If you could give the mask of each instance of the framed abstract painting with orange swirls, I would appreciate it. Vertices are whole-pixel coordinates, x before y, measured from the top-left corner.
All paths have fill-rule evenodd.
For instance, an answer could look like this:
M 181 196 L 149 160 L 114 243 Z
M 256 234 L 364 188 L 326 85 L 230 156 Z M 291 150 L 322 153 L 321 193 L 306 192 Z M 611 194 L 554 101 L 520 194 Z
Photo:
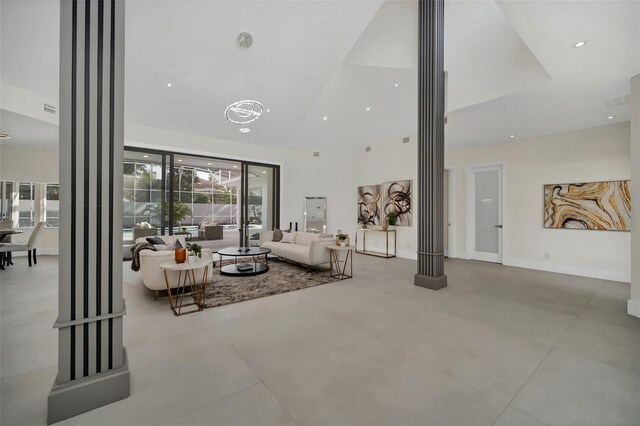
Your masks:
M 622 231 L 630 231 L 631 223 L 631 203 L 629 187 L 630 180 L 614 181 L 566 184 L 552 184 L 544 185 L 544 228 Z

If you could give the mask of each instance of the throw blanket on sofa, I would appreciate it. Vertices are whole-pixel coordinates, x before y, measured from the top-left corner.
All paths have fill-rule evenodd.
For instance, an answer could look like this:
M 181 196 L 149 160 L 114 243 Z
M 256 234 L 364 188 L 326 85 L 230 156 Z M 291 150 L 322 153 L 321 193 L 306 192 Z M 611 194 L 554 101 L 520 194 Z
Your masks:
M 136 272 L 140 270 L 140 260 L 139 255 L 140 251 L 144 250 L 148 250 L 157 251 L 154 245 L 147 242 L 136 243 L 131 249 L 132 255 L 131 269 Z

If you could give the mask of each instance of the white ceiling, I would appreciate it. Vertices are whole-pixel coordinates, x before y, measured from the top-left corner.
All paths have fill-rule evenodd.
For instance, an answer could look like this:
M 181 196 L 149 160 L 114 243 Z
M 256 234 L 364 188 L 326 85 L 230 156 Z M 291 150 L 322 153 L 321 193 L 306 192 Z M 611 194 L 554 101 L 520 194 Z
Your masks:
M 416 131 L 417 52 L 416 3 L 412 1 L 202 1 L 180 0 L 159 2 L 127 1 L 125 123 L 268 146 L 296 148 L 315 148 L 374 144 Z M 447 146 L 460 147 L 508 141 L 511 134 L 527 138 L 629 119 L 629 106 L 604 111 L 598 100 L 629 93 L 629 78 L 640 72 L 640 2 L 600 1 L 448 1 L 446 6 L 445 65 L 449 76 Z M 1 8 L 1 80 L 49 98 L 57 99 L 58 63 L 58 1 L 3 1 Z M 250 126 L 250 134 L 242 134 L 222 116 L 227 105 L 240 99 L 257 99 L 271 110 Z M 250 49 L 239 48 L 234 39 L 241 30 L 252 33 L 255 42 Z M 581 39 L 589 42 L 578 50 L 570 46 Z
M 44 121 L 2 109 L 0 109 L 0 127 L 2 133 L 6 133 L 10 135 L 10 139 L 4 140 L 0 140 L 0 148 L 7 145 L 20 146 L 27 146 L 41 148 L 56 148 L 58 145 L 58 126 Z

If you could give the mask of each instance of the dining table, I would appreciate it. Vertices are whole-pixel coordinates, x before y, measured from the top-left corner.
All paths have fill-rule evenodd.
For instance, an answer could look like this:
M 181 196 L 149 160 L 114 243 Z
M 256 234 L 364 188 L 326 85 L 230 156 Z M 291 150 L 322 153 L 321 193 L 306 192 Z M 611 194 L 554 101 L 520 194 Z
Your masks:
M 5 238 L 9 235 L 23 234 L 23 231 L 13 228 L 0 228 L 0 243 L 2 243 Z M 4 270 L 5 262 L 9 265 L 12 265 L 13 263 L 11 259 L 10 253 L 1 252 L 0 255 L 0 270 Z

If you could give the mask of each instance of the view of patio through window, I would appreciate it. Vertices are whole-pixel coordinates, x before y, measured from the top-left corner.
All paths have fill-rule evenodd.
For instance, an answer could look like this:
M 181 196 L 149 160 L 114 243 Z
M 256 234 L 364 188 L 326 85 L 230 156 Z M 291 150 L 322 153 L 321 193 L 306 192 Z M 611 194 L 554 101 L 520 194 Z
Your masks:
M 277 166 L 261 165 L 250 165 L 242 162 L 169 153 L 127 149 L 123 166 L 123 240 L 126 246 L 139 238 L 157 235 L 182 235 L 187 242 L 195 242 L 215 250 L 221 248 L 253 243 L 254 235 L 266 225 L 271 229 L 275 224 L 274 190 Z M 243 183 L 248 186 L 243 193 Z M 241 226 L 244 219 L 246 230 Z M 243 234 L 248 238 L 241 238 Z

